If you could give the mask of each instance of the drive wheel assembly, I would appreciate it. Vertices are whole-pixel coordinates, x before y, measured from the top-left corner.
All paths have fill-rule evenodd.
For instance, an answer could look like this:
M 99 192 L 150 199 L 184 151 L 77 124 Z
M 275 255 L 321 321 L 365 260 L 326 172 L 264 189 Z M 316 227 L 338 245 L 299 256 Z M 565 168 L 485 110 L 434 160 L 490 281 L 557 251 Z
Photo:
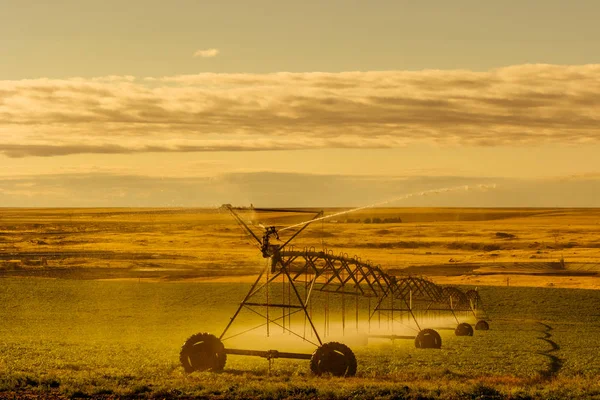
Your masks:
M 186 373 L 190 373 L 196 371 L 206 371 L 204 370 L 220 371 L 224 368 L 226 361 L 225 349 L 220 339 L 213 335 L 208 333 L 198 333 L 188 338 L 182 347 L 180 353 L 180 361 Z
M 473 336 L 474 330 L 473 332 L 473 328 L 470 324 L 466 323 L 460 323 L 455 330 L 455 335 L 458 336 Z
M 489 330 L 489 325 L 485 320 L 481 320 L 476 323 L 475 328 L 477 330 Z
M 356 374 L 357 366 L 357 362 L 354 354 L 351 349 L 342 343 L 334 342 L 329 342 L 320 346 L 313 354 L 310 361 L 310 367 L 312 372 L 317 375 L 328 373 L 335 376 L 353 376 Z
M 441 348 L 442 342 L 441 338 L 438 332 L 432 329 L 425 329 L 420 331 L 415 339 L 415 344 L 416 348 L 433 348 L 437 349 Z

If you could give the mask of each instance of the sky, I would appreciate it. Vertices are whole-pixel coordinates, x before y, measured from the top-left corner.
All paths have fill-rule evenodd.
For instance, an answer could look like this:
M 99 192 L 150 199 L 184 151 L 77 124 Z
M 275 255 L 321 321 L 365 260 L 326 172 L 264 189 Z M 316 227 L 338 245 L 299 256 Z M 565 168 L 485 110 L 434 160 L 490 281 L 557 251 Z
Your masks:
M 600 1 L 576 1 L 372 1 L 226 1 L 66 1 L 0 0 L 0 207 L 211 207 L 225 203 L 261 206 L 360 206 L 392 199 L 391 206 L 546 207 L 600 207 L 600 27 Z M 470 189 L 402 198 L 407 193 L 465 185 Z

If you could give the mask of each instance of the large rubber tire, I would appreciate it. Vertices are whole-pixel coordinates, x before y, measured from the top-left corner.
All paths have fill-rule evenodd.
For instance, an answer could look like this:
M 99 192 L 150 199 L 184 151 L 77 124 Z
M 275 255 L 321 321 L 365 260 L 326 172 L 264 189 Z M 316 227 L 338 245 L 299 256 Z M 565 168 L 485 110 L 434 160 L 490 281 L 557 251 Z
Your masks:
M 481 320 L 476 323 L 475 328 L 477 330 L 489 330 L 489 325 L 485 320 Z
M 420 331 L 415 339 L 415 348 L 429 348 L 440 349 L 442 344 L 441 338 L 438 332 L 432 329 L 425 329 Z
M 196 371 L 207 371 L 205 370 L 219 371 L 223 370 L 226 360 L 225 348 L 221 341 L 214 335 L 207 333 L 198 333 L 187 339 L 181 349 L 180 354 L 180 361 L 186 373 L 190 373 Z
M 328 373 L 335 376 L 342 376 L 347 377 L 356 375 L 357 366 L 357 362 L 354 354 L 350 348 L 343 344 L 338 342 L 329 342 L 318 347 L 312 355 L 310 362 L 310 367 L 312 372 L 317 375 Z
M 473 336 L 474 331 L 472 326 L 470 324 L 466 323 L 460 323 L 455 330 L 455 335 L 458 336 Z

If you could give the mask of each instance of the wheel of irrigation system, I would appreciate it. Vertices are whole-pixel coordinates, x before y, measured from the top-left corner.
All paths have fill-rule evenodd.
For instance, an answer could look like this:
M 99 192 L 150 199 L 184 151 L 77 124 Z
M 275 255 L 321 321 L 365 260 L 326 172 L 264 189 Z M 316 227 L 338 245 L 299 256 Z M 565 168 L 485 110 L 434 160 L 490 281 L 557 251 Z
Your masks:
M 489 330 L 489 326 L 488 322 L 484 320 L 481 320 L 476 323 L 475 328 L 477 330 Z
M 455 335 L 458 336 L 473 336 L 474 330 L 473 332 L 473 328 L 470 324 L 466 323 L 460 323 L 455 330 Z
M 213 335 L 208 333 L 198 333 L 188 338 L 182 347 L 180 353 L 180 361 L 186 373 L 190 373 L 196 371 L 206 371 L 204 370 L 220 371 L 224 368 L 226 361 L 225 349 L 220 339 Z
M 317 348 L 310 359 L 310 367 L 312 372 L 317 375 L 328 373 L 335 376 L 353 376 L 356 374 L 357 366 L 357 362 L 354 354 L 351 349 L 342 343 L 334 342 L 328 342 Z
M 440 349 L 442 344 L 441 338 L 438 332 L 432 329 L 425 329 L 420 331 L 415 339 L 415 344 L 416 348 L 429 348 Z

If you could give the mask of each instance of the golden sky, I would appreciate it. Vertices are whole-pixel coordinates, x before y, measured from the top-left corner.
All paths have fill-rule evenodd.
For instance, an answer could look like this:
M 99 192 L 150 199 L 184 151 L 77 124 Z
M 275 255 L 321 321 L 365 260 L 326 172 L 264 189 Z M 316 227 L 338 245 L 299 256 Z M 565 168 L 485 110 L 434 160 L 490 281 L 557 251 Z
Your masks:
M 236 202 L 275 206 L 348 206 L 377 201 L 415 191 L 461 184 L 497 183 L 497 190 L 480 193 L 454 193 L 400 202 L 394 205 L 511 206 L 600 206 L 600 67 L 597 50 L 600 46 L 599 1 L 457 1 L 302 1 L 172 1 L 59 1 L 53 2 L 0 0 L 0 206 L 207 206 Z

